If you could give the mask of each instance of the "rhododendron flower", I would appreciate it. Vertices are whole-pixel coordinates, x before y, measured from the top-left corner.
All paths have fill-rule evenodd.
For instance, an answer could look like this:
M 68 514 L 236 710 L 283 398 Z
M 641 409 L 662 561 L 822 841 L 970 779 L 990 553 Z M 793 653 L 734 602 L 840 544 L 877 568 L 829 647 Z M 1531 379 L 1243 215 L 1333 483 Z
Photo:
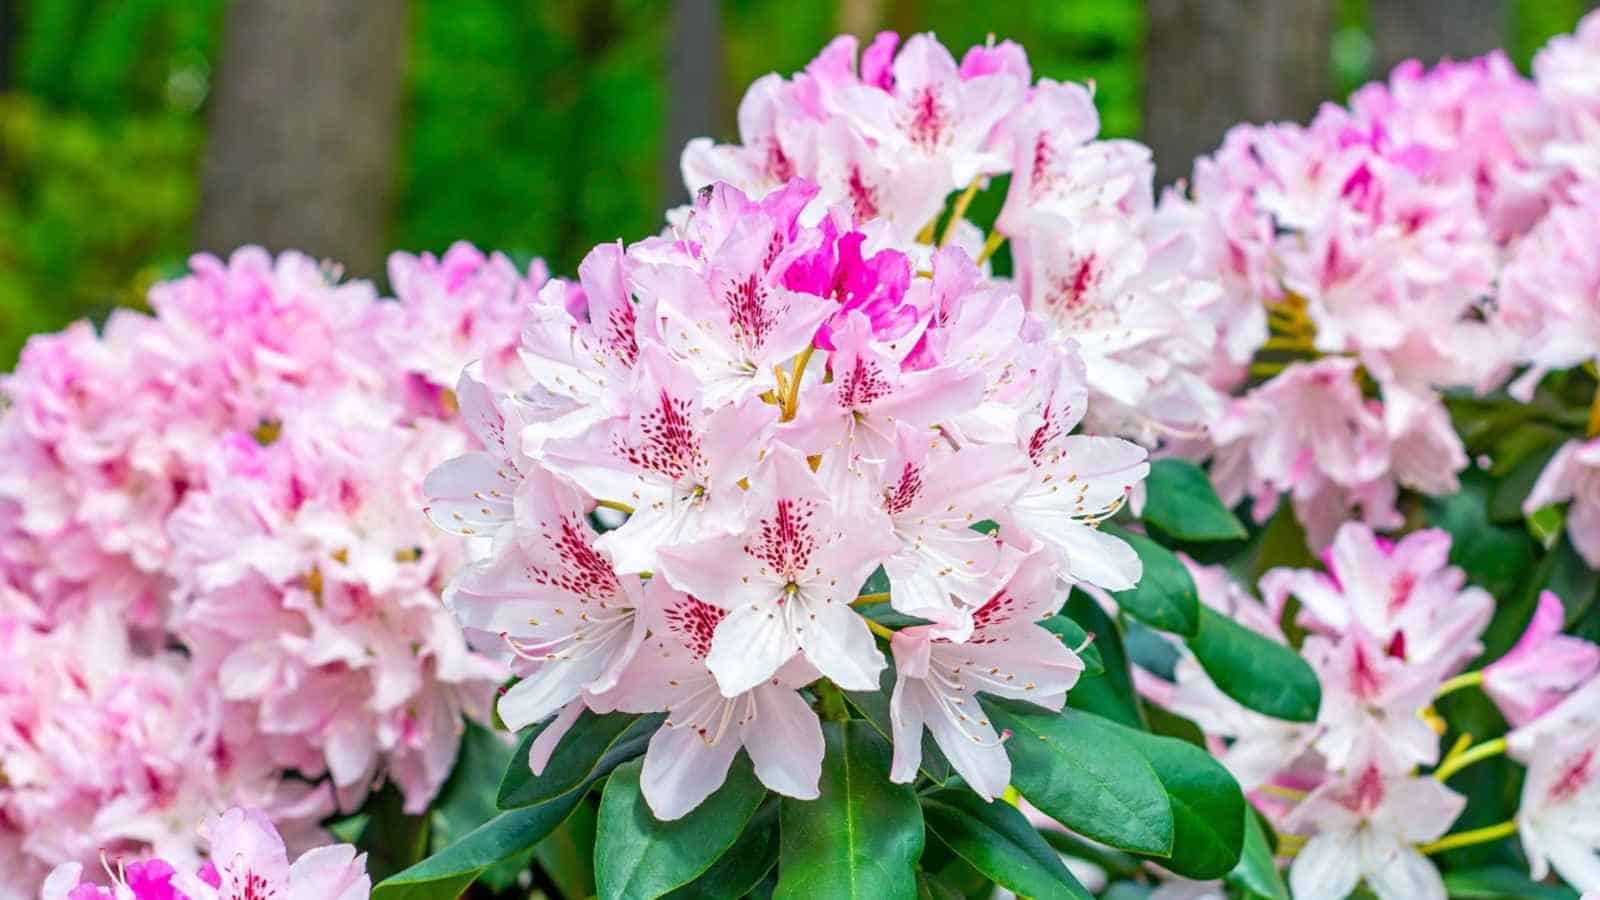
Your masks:
M 1377 536 L 1362 523 L 1348 523 L 1340 528 L 1327 552 L 1328 572 L 1280 569 L 1266 573 L 1261 586 L 1273 606 L 1280 606 L 1284 597 L 1291 594 L 1302 603 L 1299 623 L 1321 633 L 1340 635 L 1357 627 L 1383 648 L 1386 655 L 1408 662 L 1458 664 L 1476 656 L 1481 648 L 1477 641 L 1494 609 L 1493 598 L 1481 588 L 1464 586 L 1465 573 L 1449 564 L 1450 534 L 1436 528 L 1414 532 L 1396 542 Z
M 1567 533 L 1574 547 L 1590 566 L 1600 566 L 1600 440 L 1575 441 L 1565 443 L 1546 464 L 1523 504 L 1524 512 L 1530 515 L 1544 506 L 1571 501 L 1566 518 Z
M 654 814 L 662 820 L 676 819 L 691 810 L 721 785 L 733 760 L 742 747 L 749 755 L 759 778 L 770 789 L 799 799 L 816 799 L 825 745 L 817 716 L 795 690 L 818 678 L 817 672 L 797 657 L 748 690 L 730 694 L 706 665 L 726 612 L 692 597 L 651 584 L 654 639 L 638 653 L 612 700 L 620 709 L 643 712 L 667 711 L 667 719 L 648 744 L 640 785 Z
M 1305 798 L 1288 817 L 1287 827 L 1296 832 L 1314 832 L 1291 864 L 1288 878 L 1295 897 L 1310 900 L 1342 900 L 1362 881 L 1382 900 L 1444 900 L 1445 886 L 1436 867 L 1412 845 L 1439 839 L 1464 808 L 1466 799 L 1432 778 L 1395 774 L 1375 757 L 1356 763 L 1347 776 L 1328 782 Z
M 746 532 L 691 545 L 663 548 L 659 553 L 662 572 L 674 586 L 726 608 L 705 661 L 727 697 L 735 697 L 761 684 L 797 654 L 845 690 L 874 690 L 884 663 L 864 620 L 850 607 L 860 586 L 893 548 L 883 514 L 872 510 L 864 515 L 836 507 L 820 489 L 806 461 L 792 450 L 779 447 L 754 473 L 746 504 L 752 522 Z
M 1531 723 L 1515 729 L 1507 736 L 1508 754 L 1528 767 L 1516 821 L 1533 876 L 1541 879 L 1553 868 L 1569 883 L 1582 890 L 1600 890 L 1600 778 L 1600 679 L 1592 678 L 1585 685 Z
M 1600 672 L 1600 647 L 1581 638 L 1560 634 L 1566 614 L 1561 600 L 1551 591 L 1541 591 L 1534 614 L 1523 634 L 1509 652 L 1482 670 L 1483 688 L 1513 727 L 1521 727 L 1536 719 Z
M 1058 711 L 1084 668 L 1076 653 L 1037 621 L 1057 612 L 1066 596 L 1045 557 L 1035 555 L 1009 583 L 975 611 L 970 632 L 961 643 L 945 638 L 938 626 L 920 626 L 898 630 L 891 641 L 898 674 L 890 708 L 895 747 L 891 780 L 911 783 L 921 763 L 923 727 L 928 728 L 942 752 L 973 790 L 988 801 L 1003 793 L 1010 780 L 1011 766 L 998 735 L 978 702 L 978 693 L 1028 701 Z
M 1518 339 L 1518 361 L 1532 364 L 1511 386 L 1512 395 L 1527 402 L 1541 378 L 1551 370 L 1583 364 L 1600 356 L 1600 312 L 1593 299 L 1600 290 L 1600 262 L 1591 251 L 1600 236 L 1600 182 L 1586 182 L 1574 187 L 1569 203 L 1559 205 L 1512 249 L 1502 277 L 1497 319 Z
M 364 900 L 370 895 L 371 881 L 366 872 L 366 857 L 347 844 L 324 846 L 307 851 L 291 864 L 282 838 L 264 813 L 254 808 L 232 808 L 203 822 L 198 830 L 209 846 L 210 860 L 193 873 L 179 871 L 161 858 L 119 865 L 110 890 L 82 879 L 83 867 L 77 863 L 64 864 L 51 873 L 41 889 L 41 900 L 230 900 L 234 898 L 268 898 L 287 900 Z
M 1544 150 L 1545 159 L 1567 170 L 1580 180 L 1592 182 L 1600 179 L 1600 78 L 1596 77 L 1596 64 L 1600 59 L 1600 15 L 1591 12 L 1580 22 L 1572 35 L 1556 35 L 1535 57 L 1533 63 L 1534 78 L 1541 96 L 1551 107 L 1554 118 L 1555 135 Z

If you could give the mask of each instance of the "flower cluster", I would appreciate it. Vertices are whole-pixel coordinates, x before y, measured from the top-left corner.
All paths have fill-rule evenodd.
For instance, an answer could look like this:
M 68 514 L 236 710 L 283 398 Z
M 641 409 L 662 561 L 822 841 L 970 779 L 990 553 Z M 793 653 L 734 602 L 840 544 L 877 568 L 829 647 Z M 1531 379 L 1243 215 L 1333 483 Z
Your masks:
M 422 476 L 433 466 L 472 447 L 449 388 L 465 359 L 514 360 L 515 322 L 545 276 L 521 277 L 507 260 L 458 244 L 443 258 L 394 256 L 395 302 L 300 255 L 241 249 L 228 260 L 196 256 L 189 275 L 151 289 L 152 316 L 118 311 L 98 334 L 87 323 L 33 338 L 3 388 L 8 405 L 0 421 L 0 587 L 8 661 L 0 729 L 0 856 L 17 858 L 18 872 L 69 861 L 93 863 L 101 851 L 134 857 L 150 850 L 184 863 L 196 854 L 188 823 L 233 802 L 262 807 L 301 844 L 336 804 L 351 809 L 383 777 L 396 782 L 414 813 L 424 809 L 451 771 L 465 714 L 483 717 L 504 664 L 470 650 L 438 599 L 446 578 L 466 560 L 463 542 L 437 532 L 420 513 Z
M 1081 85 L 1032 78 L 1024 50 L 1010 42 L 973 47 L 958 62 L 932 35 L 900 36 L 883 32 L 859 57 L 854 37 L 839 37 L 791 80 L 770 74 L 754 83 L 739 106 L 740 145 L 715 145 L 708 138 L 692 141 L 683 154 L 682 170 L 690 191 L 721 181 L 757 198 L 797 177 L 818 184 L 817 206 L 844 206 L 860 225 L 868 246 L 900 248 L 925 272 L 936 247 L 961 246 L 982 265 L 1008 239 L 1015 286 L 1027 307 L 1059 337 L 1074 339 L 1086 364 L 1090 429 L 1152 444 L 1163 434 L 1201 430 L 1221 411 L 1221 400 L 1205 379 L 1221 295 L 1207 278 L 1186 277 L 1193 242 L 1152 215 L 1153 165 L 1148 147 L 1126 140 L 1096 140 L 1100 123 L 1091 92 Z M 965 217 L 976 195 L 1002 174 L 1010 177 L 1000 214 L 987 234 Z M 940 210 L 946 196 L 961 191 L 947 215 Z
M 1127 441 L 1071 433 L 1085 413 L 1084 366 L 1068 343 L 1053 340 L 1013 290 L 983 278 L 964 249 L 947 246 L 933 255 L 930 274 L 914 276 L 908 255 L 888 247 L 864 257 L 851 210 L 833 206 L 813 225 L 801 216 L 819 189 L 796 180 L 756 201 L 725 183 L 708 188 L 668 236 L 593 250 L 573 283 L 552 282 L 541 292 L 521 345 L 531 389 L 496 393 L 468 374 L 458 392 L 464 415 L 487 450 L 458 458 L 429 475 L 430 516 L 457 535 L 492 537 L 495 551 L 454 580 L 446 599 L 467 629 L 502 638 L 517 656 L 519 680 L 499 701 L 499 715 L 513 729 L 557 716 L 541 744 L 547 753 L 583 709 L 669 713 L 645 757 L 642 789 L 659 818 L 680 817 L 716 788 L 742 746 L 769 788 L 794 797 L 815 797 L 824 748 L 817 715 L 797 691 L 823 677 L 844 691 L 877 691 L 887 661 L 873 634 L 893 637 L 896 778 L 914 775 L 924 725 L 973 788 L 992 798 L 1008 784 L 1009 764 L 999 736 L 970 696 L 983 691 L 1059 708 L 1082 667 L 1073 650 L 1035 623 L 1060 607 L 1063 581 L 1127 589 L 1139 579 L 1140 561 L 1126 544 L 1095 529 L 1124 502 L 1147 469 L 1144 450 Z M 862 587 L 881 566 L 893 610 L 924 623 L 893 632 L 864 613 Z M 596 509 L 623 512 L 621 523 L 603 533 L 594 527 Z
M 1504 750 L 1531 768 L 1517 824 L 1537 878 L 1553 864 L 1569 883 L 1584 888 L 1600 887 L 1593 868 L 1600 837 L 1572 823 L 1600 821 L 1600 782 L 1582 754 L 1593 751 L 1600 706 L 1600 645 L 1560 634 L 1564 609 L 1556 595 L 1545 592 L 1523 636 L 1512 650 L 1479 671 L 1461 672 L 1483 650 L 1479 641 L 1495 605 L 1485 590 L 1465 585 L 1462 571 L 1447 564 L 1451 538 L 1438 529 L 1413 532 L 1396 542 L 1377 536 L 1359 522 L 1340 527 L 1325 559 L 1327 570 L 1273 569 L 1260 580 L 1264 603 L 1252 597 L 1219 568 L 1191 565 L 1203 604 L 1276 643 L 1288 644 L 1281 622 L 1306 632 L 1298 647 L 1320 681 L 1323 701 L 1315 723 L 1290 723 L 1249 710 L 1225 694 L 1184 647 L 1169 681 L 1141 671 L 1139 684 L 1148 698 L 1200 724 L 1217 755 L 1279 829 L 1292 861 L 1290 878 L 1295 897 L 1343 898 L 1362 880 L 1383 899 L 1445 897 L 1440 875 L 1426 856 L 1461 813 L 1466 799 L 1446 786 L 1447 779 L 1471 760 Z M 1458 746 L 1441 759 L 1434 698 L 1479 684 L 1514 728 L 1509 738 Z M 1418 775 L 1416 769 L 1431 766 L 1434 775 Z
M 235 807 L 204 821 L 198 830 L 208 850 L 208 859 L 198 867 L 177 868 L 167 859 L 153 858 L 119 866 L 112 872 L 113 886 L 109 889 L 83 878 L 83 866 L 77 862 L 59 865 L 43 883 L 39 900 L 226 900 L 230 898 L 281 898 L 285 900 L 367 900 L 372 884 L 366 872 L 365 856 L 347 844 L 316 847 L 290 863 L 284 842 L 268 817 L 259 809 Z
M 1537 224 L 1568 190 L 1548 156 L 1558 116 L 1542 85 L 1520 77 L 1501 53 L 1426 69 L 1414 61 L 1398 67 L 1388 81 L 1357 90 L 1346 108 L 1326 104 L 1311 124 L 1237 125 L 1214 155 L 1197 161 L 1188 196 L 1172 191 L 1162 200 L 1161 215 L 1200 234 L 1200 273 L 1220 281 L 1229 313 L 1213 374 L 1222 389 L 1245 387 L 1200 450 L 1216 456 L 1219 485 L 1228 501 L 1251 497 L 1258 516 L 1269 515 L 1286 492 L 1316 547 L 1327 545 L 1339 523 L 1354 514 L 1376 528 L 1400 526 L 1395 500 L 1401 488 L 1437 495 L 1453 492 L 1468 457 L 1441 401 L 1442 389 L 1482 390 L 1496 386 L 1528 357 L 1500 324 L 1511 313 L 1530 332 L 1549 320 L 1541 302 L 1519 302 L 1514 284 L 1542 277 L 1508 272 L 1507 256 L 1534 256 L 1563 239 L 1555 225 Z M 1561 356 L 1533 339 L 1536 354 Z

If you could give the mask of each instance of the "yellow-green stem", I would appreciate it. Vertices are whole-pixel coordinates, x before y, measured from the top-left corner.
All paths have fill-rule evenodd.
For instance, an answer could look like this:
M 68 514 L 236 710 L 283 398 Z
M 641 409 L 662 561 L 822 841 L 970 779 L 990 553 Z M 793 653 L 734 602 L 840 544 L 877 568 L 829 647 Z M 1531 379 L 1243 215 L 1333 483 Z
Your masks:
M 1457 848 L 1495 841 L 1514 835 L 1517 831 L 1515 820 L 1508 820 L 1503 822 L 1458 833 L 1447 835 L 1436 841 L 1418 847 L 1423 854 L 1432 854 Z
M 1598 387 L 1590 408 L 1586 428 L 1586 437 L 1593 438 L 1600 434 L 1600 389 Z
M 1435 694 L 1435 700 L 1459 690 L 1479 685 L 1483 682 L 1484 676 L 1482 671 L 1473 671 L 1460 674 L 1445 681 Z
M 878 592 L 874 593 L 867 593 L 859 595 L 852 601 L 852 606 L 857 606 L 883 602 L 887 602 L 892 595 L 888 592 Z
M 1475 763 L 1504 753 L 1506 749 L 1506 741 L 1503 737 L 1489 741 L 1467 750 L 1441 763 L 1434 773 L 1434 777 L 1442 783 L 1461 770 Z
M 957 199 L 950 217 L 940 238 L 938 246 L 943 248 L 953 239 L 958 224 L 963 218 L 979 189 L 981 176 L 974 179 Z
M 612 509 L 630 515 L 635 511 L 632 506 L 616 501 L 600 499 L 595 502 L 598 507 Z
M 994 254 L 1006 240 L 1006 236 L 997 230 L 989 234 L 981 251 L 975 262 L 980 266 Z

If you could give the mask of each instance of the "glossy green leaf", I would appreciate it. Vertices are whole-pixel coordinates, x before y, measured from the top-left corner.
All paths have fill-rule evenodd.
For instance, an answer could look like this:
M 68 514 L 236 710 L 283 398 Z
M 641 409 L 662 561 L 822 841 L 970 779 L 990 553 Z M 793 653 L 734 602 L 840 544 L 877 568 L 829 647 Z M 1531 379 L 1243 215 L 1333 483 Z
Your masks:
M 667 895 L 670 900 L 736 900 L 751 892 L 776 866 L 779 848 L 779 800 L 773 794 L 759 808 L 735 843 L 704 873 L 693 882 Z
M 374 879 L 381 879 L 412 865 L 425 856 L 429 840 L 429 820 L 425 815 L 410 815 L 404 812 L 402 795 L 392 783 L 371 796 L 362 809 L 368 817 L 355 844 L 368 858 L 367 869 Z
M 529 730 L 518 747 L 499 787 L 497 803 L 501 809 L 510 809 L 541 803 L 560 796 L 608 772 L 617 765 L 642 753 L 664 715 L 639 716 L 623 713 L 596 714 L 586 709 L 563 738 L 541 774 L 536 776 L 529 770 L 528 759 L 531 746 L 548 723 Z
M 1144 521 L 1166 535 L 1181 541 L 1208 542 L 1243 540 L 1247 537 L 1247 530 L 1217 496 L 1205 472 L 1193 463 L 1173 458 L 1152 461 L 1146 481 L 1146 498 L 1143 514 Z
M 724 784 L 697 807 L 680 818 L 666 823 L 654 817 L 641 791 L 642 759 L 621 764 L 608 778 L 601 800 L 595 846 L 597 892 L 600 900 L 661 897 L 701 876 L 734 844 L 767 794 L 746 755 L 741 752 L 730 767 Z
M 1505 865 L 1445 872 L 1444 880 L 1447 893 L 1454 900 L 1577 900 L 1579 892 L 1567 887 L 1535 882 L 1524 872 Z
M 1273 850 L 1268 841 L 1264 827 L 1258 815 L 1252 810 L 1247 809 L 1245 820 L 1244 843 L 1239 863 L 1225 879 L 1226 883 L 1262 900 L 1291 900 L 1288 890 L 1277 867 Z
M 534 846 L 531 854 L 543 876 L 555 885 L 562 897 L 593 897 L 595 893 L 595 846 L 597 822 L 596 804 L 586 797 L 562 823 Z M 513 865 L 518 859 L 517 855 L 484 871 L 479 878 L 479 883 L 499 891 L 508 890 L 517 883 Z M 511 880 L 505 880 L 507 870 L 511 870 Z
M 582 800 L 584 792 L 576 789 L 544 803 L 503 812 L 447 847 L 375 886 L 372 900 L 434 900 L 456 897 L 486 869 L 535 845 L 565 820 Z
M 924 820 L 930 833 L 983 875 L 1021 896 L 1090 898 L 1090 894 L 1070 874 L 1054 849 L 1044 840 L 1021 812 L 1002 800 L 987 802 L 964 787 L 936 791 L 922 799 Z
M 1493 484 L 1487 474 L 1470 468 L 1461 474 L 1461 490 L 1443 498 L 1428 498 L 1425 509 L 1428 522 L 1449 532 L 1453 538 L 1450 553 L 1450 561 L 1464 570 L 1472 583 L 1480 585 L 1502 600 L 1515 596 L 1533 567 L 1536 550 L 1535 542 L 1521 527 L 1514 525 L 1498 525 L 1489 520 L 1487 512 L 1487 495 Z
M 1074 590 L 1069 596 L 1063 611 L 1095 636 L 1095 644 L 1100 651 L 1104 672 L 1101 677 L 1083 679 L 1069 692 L 1067 702 L 1072 708 L 1084 710 L 1136 728 L 1144 727 L 1144 720 L 1132 684 L 1131 675 L 1119 625 L 1103 611 L 1095 600 L 1082 591 Z
M 1083 677 L 1096 677 L 1104 673 L 1104 663 L 1097 643 L 1081 625 L 1064 614 L 1057 614 L 1041 621 L 1040 625 L 1058 637 L 1069 649 L 1073 649 L 1084 663 Z
M 890 783 L 889 774 L 892 752 L 890 745 L 869 723 L 856 720 L 823 723 L 826 749 L 818 799 L 809 801 L 784 798 L 781 802 L 781 843 L 779 877 L 774 900 L 808 900 L 820 897 L 841 900 L 910 900 L 916 896 L 916 865 L 924 846 L 924 826 L 918 800 L 911 786 Z
M 1013 733 L 1005 746 L 1013 764 L 1013 785 L 1035 806 L 1075 831 L 1115 848 L 1163 856 L 1172 850 L 1174 839 L 1173 811 L 1160 778 L 1142 754 L 1125 735 L 1139 733 L 1094 715 L 1070 709 L 1058 714 L 1021 701 L 984 698 L 992 723 Z
M 497 802 L 499 785 L 517 746 L 502 732 L 497 732 L 468 721 L 454 770 L 430 811 L 432 852 L 437 852 L 451 845 L 499 813 Z M 533 853 L 527 851 L 497 864 L 479 878 L 482 882 L 496 889 L 503 889 L 515 883 L 517 877 L 529 864 Z
M 1143 755 L 1160 780 L 1169 799 L 1174 825 L 1174 837 L 1169 855 L 1160 865 L 1186 877 L 1201 880 L 1220 878 L 1231 872 L 1240 862 L 1245 836 L 1246 803 L 1241 788 L 1225 768 L 1208 752 L 1182 740 L 1124 729 L 1123 737 Z
M 1316 720 L 1321 698 L 1320 683 L 1315 673 L 1301 655 L 1292 649 L 1207 608 L 1202 608 L 1199 633 L 1187 641 L 1198 662 L 1222 692 L 1246 707 L 1266 715 L 1293 722 L 1311 722 Z
M 1142 561 L 1144 574 L 1133 589 L 1111 592 L 1123 612 L 1154 628 L 1186 636 L 1194 635 L 1199 627 L 1199 603 L 1197 591 L 1192 578 L 1174 553 L 1148 537 L 1109 524 L 1104 527 L 1107 532 L 1129 543 Z

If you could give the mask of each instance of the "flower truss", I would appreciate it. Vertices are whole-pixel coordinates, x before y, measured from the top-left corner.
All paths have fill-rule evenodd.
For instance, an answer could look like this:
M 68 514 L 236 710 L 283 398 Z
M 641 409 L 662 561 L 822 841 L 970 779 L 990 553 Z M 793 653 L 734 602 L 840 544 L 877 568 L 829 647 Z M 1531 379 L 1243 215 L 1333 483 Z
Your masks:
M 396 255 L 392 262 L 400 299 L 390 302 L 299 255 L 240 250 L 227 261 L 196 256 L 189 275 L 151 290 L 152 315 L 116 312 L 98 335 L 87 323 L 33 338 L 3 388 L 9 405 L 0 424 L 0 541 L 1 613 L 8 661 L 0 696 L 0 866 L 10 874 L 0 896 L 33 896 L 26 882 L 56 863 L 134 860 L 150 852 L 185 866 L 197 858 L 193 823 L 227 804 L 261 807 L 298 847 L 316 839 L 319 822 L 339 807 L 353 811 L 376 783 L 395 782 L 413 813 L 425 809 L 449 776 L 462 734 L 462 715 L 484 718 L 504 664 L 471 651 L 438 600 L 445 579 L 466 560 L 464 543 L 439 533 L 419 513 L 422 478 L 431 467 L 471 446 L 450 390 L 460 358 L 515 359 L 505 329 L 544 279 L 518 276 L 507 261 L 458 244 L 441 260 Z

